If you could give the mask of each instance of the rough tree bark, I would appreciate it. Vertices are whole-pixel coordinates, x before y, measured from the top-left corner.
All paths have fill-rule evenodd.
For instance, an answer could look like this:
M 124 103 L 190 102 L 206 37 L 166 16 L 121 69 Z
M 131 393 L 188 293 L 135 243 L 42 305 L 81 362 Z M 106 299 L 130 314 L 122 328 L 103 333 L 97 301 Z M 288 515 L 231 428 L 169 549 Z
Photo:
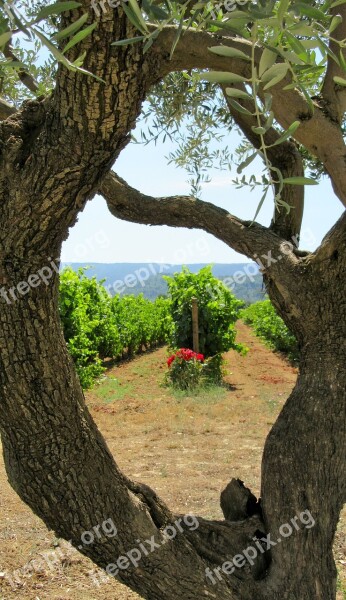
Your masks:
M 216 42 L 207 34 L 187 33 L 170 63 L 167 52 L 174 31 L 168 27 L 161 39 L 145 57 L 140 46 L 110 47 L 111 42 L 134 34 L 120 9 L 103 14 L 93 35 L 83 42 L 87 68 L 103 79 L 104 83 L 59 69 L 56 89 L 51 98 L 28 102 L 16 113 L 3 102 L 0 107 L 3 120 L 0 125 L 0 220 L 0 284 L 2 289 L 0 319 L 0 425 L 6 467 L 10 483 L 20 496 L 57 534 L 79 546 L 82 533 L 112 517 L 119 534 L 83 548 L 83 552 L 103 568 L 144 540 L 152 538 L 160 547 L 143 559 L 138 567 L 121 570 L 117 577 L 148 600 L 162 600 L 214 598 L 218 600 L 332 600 L 335 596 L 335 568 L 332 556 L 332 544 L 339 513 L 345 500 L 346 410 L 342 391 L 345 383 L 342 330 L 345 322 L 344 286 L 346 259 L 345 217 L 341 218 L 316 253 L 302 253 L 287 244 L 287 239 L 301 227 L 299 209 L 295 221 L 277 220 L 271 229 L 242 221 L 215 206 L 190 198 L 152 198 L 135 191 L 108 170 L 126 143 L 149 87 L 173 69 L 197 67 L 225 68 L 225 61 L 208 53 L 207 48 Z M 211 233 L 248 257 L 273 256 L 264 273 L 268 291 L 277 309 L 298 338 L 302 349 L 302 364 L 297 384 L 266 441 L 262 471 L 262 505 L 244 503 L 248 492 L 234 481 L 223 496 L 224 522 L 200 520 L 197 531 L 186 531 L 167 543 L 162 529 L 177 519 L 149 487 L 130 481 L 120 472 L 88 412 L 62 335 L 57 308 L 58 276 L 54 269 L 49 282 L 19 293 L 13 289 L 21 282 L 26 282 L 59 257 L 61 244 L 86 202 L 99 188 L 114 216 L 136 222 L 201 228 Z M 306 120 L 306 103 L 292 91 L 286 94 L 284 114 L 281 87 L 273 90 L 277 119 L 285 125 L 301 114 L 300 141 L 324 160 L 340 199 L 345 202 L 345 148 L 337 125 L 319 108 Z M 308 508 L 316 521 L 315 527 L 299 531 L 260 557 L 252 568 L 244 567 L 213 585 L 206 579 L 205 568 L 215 568 L 269 532 L 277 540 L 279 527 Z M 301 165 L 291 144 L 291 159 L 280 158 L 280 166 L 300 175 Z M 242 60 L 234 60 L 231 70 L 238 73 L 247 68 Z M 319 140 L 312 139 L 315 125 L 320 126 Z M 76 10 L 66 18 L 73 20 L 80 15 Z M 327 147 L 327 138 L 333 136 L 333 148 Z M 302 197 L 291 198 L 301 208 Z

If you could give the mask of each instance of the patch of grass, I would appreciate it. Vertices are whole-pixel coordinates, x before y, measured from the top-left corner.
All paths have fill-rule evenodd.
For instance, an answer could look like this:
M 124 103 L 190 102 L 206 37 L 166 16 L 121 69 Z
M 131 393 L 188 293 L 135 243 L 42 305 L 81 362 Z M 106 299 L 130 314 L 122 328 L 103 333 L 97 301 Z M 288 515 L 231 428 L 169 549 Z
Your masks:
M 161 468 L 160 472 L 160 476 L 164 478 L 168 477 L 168 473 L 166 465 L 163 465 Z
M 157 432 L 158 428 L 156 425 L 152 425 L 145 427 L 143 430 L 143 434 L 147 435 L 151 434 L 155 432 Z
M 153 366 L 152 361 L 148 360 L 147 357 L 143 357 L 141 361 L 137 360 L 131 364 L 130 363 L 128 371 L 131 376 L 143 377 L 148 376 L 152 373 L 153 369 Z
M 193 403 L 210 405 L 215 404 L 222 401 L 226 397 L 227 391 L 226 386 L 222 385 L 217 385 L 211 384 L 198 387 L 192 390 L 179 390 L 172 388 L 171 391 L 173 397 L 179 402 L 186 400 L 192 400 Z
M 276 411 L 278 403 L 274 398 L 272 398 L 268 400 L 268 405 L 271 412 L 272 412 Z
M 133 387 L 131 384 L 123 384 L 117 379 L 113 377 L 104 377 L 94 386 L 93 391 L 98 398 L 107 404 L 121 400 L 127 395 L 132 393 Z
M 338 574 L 337 585 L 337 590 L 342 593 L 342 596 L 343 600 L 346 600 L 346 589 L 345 584 L 341 581 L 339 572 Z
M 273 414 L 273 413 L 277 412 L 278 405 L 279 403 L 279 399 L 273 395 L 273 390 L 259 389 L 259 396 L 260 400 L 266 404 L 269 414 Z

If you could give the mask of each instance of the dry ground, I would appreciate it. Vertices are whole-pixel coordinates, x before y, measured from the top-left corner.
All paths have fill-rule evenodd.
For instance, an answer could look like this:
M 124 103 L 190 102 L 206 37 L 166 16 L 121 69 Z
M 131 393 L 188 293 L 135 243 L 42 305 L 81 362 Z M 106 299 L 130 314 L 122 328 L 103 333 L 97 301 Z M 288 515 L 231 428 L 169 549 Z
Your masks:
M 221 517 L 219 502 L 220 491 L 232 477 L 239 477 L 258 495 L 260 484 L 260 461 L 265 438 L 269 430 L 296 380 L 296 371 L 284 359 L 267 349 L 244 324 L 238 323 L 239 339 L 251 349 L 246 357 L 241 357 L 232 351 L 227 354 L 227 387 L 195 397 L 174 395 L 161 385 L 165 370 L 166 349 L 160 349 L 110 369 L 101 383 L 85 395 L 91 412 L 122 469 L 131 477 L 147 483 L 177 512 L 190 512 L 209 518 Z M 19 598 L 27 600 L 136 600 L 139 596 L 110 579 L 97 585 L 92 576 L 94 569 L 92 563 L 76 552 L 71 552 L 67 544 L 58 541 L 19 499 L 9 486 L 1 457 L 0 466 L 0 600 Z M 344 510 L 335 546 L 337 565 L 345 586 L 346 582 L 346 514 Z M 49 565 L 42 558 L 42 553 L 58 550 L 54 564 Z M 14 575 L 14 570 L 27 566 L 26 572 Z M 340 583 L 338 600 L 346 599 Z

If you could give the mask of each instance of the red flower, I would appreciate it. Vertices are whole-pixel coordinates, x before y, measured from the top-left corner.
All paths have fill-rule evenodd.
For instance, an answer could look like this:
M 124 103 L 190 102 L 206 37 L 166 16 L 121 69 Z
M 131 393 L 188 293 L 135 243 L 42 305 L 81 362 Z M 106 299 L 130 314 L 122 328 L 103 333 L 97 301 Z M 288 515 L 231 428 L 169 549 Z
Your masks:
M 199 353 L 196 353 L 190 349 L 186 348 L 180 348 L 176 353 L 172 355 L 168 358 L 167 363 L 168 367 L 170 367 L 175 358 L 178 358 L 185 361 L 189 361 L 194 359 L 198 361 L 203 362 L 204 360 L 204 355 Z
M 168 368 L 169 367 L 170 367 L 172 363 L 175 359 L 175 355 L 173 355 L 169 357 L 167 361 Z

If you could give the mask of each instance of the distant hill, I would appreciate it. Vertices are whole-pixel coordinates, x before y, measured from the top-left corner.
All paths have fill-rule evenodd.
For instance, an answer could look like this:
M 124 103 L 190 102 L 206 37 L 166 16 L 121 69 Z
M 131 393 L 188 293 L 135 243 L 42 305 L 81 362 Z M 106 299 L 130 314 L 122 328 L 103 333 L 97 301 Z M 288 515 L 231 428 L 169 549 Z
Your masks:
M 86 275 L 90 278 L 94 276 L 99 280 L 105 280 L 104 285 L 112 295 L 117 293 L 121 295 L 132 294 L 137 295 L 141 292 L 148 299 L 153 300 L 160 295 L 166 295 L 168 290 L 167 283 L 163 280 L 163 275 L 171 275 L 182 270 L 182 265 L 177 265 L 153 263 L 72 263 L 62 263 L 62 268 L 69 266 L 76 270 L 87 266 Z M 225 264 L 219 263 L 212 265 L 213 274 L 223 282 L 239 298 L 243 300 L 248 304 L 263 299 L 264 291 L 262 287 L 263 280 L 256 263 L 243 263 Z M 205 266 L 205 263 L 186 265 L 190 270 L 195 273 Z

